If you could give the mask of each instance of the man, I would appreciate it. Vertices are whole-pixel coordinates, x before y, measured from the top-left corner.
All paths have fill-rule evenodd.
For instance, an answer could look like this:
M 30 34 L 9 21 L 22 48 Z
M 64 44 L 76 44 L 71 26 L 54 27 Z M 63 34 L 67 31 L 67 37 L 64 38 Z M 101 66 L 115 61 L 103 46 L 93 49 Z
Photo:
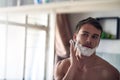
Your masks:
M 98 21 L 95 19 L 90 17 L 88 18 L 83 20 L 78 23 L 76 27 L 76 31 L 73 36 L 73 40 L 70 41 L 70 58 L 68 58 L 58 62 L 55 68 L 55 80 L 119 80 L 119 71 L 107 62 L 101 58 L 97 56 L 95 51 L 98 46 L 100 41 L 100 37 L 102 32 L 102 28 Z

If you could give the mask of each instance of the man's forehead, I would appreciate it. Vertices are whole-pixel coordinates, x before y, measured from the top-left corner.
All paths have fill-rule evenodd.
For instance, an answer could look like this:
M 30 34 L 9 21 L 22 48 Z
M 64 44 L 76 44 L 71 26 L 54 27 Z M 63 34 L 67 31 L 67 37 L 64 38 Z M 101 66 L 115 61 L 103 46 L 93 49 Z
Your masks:
M 101 31 L 93 26 L 94 25 L 86 24 L 84 25 L 83 25 L 79 31 L 80 33 L 83 32 L 87 32 L 92 34 L 96 34 L 100 35 L 101 33 Z
M 82 33 L 94 35 L 99 36 L 101 35 L 98 33 L 94 33 L 96 32 L 91 33 L 87 31 L 82 31 Z

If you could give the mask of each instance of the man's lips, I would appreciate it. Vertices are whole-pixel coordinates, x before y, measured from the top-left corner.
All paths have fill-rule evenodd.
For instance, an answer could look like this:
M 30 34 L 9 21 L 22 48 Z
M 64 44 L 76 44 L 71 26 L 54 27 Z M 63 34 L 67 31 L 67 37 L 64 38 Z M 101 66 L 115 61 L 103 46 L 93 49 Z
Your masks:
M 92 47 L 88 45 L 84 45 L 84 47 L 91 48 L 92 50 Z

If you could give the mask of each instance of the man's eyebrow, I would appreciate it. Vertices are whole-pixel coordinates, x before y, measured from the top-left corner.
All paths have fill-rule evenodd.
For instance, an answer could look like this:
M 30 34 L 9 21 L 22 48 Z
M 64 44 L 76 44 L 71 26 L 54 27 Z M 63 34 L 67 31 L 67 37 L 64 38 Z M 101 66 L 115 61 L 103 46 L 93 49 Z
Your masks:
M 86 31 L 82 31 L 83 33 L 87 33 L 90 34 L 90 33 Z
M 101 35 L 97 34 L 93 34 L 94 36 L 98 36 L 99 37 Z
M 91 34 L 89 32 L 85 31 L 82 32 L 84 33 Z M 92 35 L 97 36 L 99 37 L 100 35 L 95 33 L 95 34 Z

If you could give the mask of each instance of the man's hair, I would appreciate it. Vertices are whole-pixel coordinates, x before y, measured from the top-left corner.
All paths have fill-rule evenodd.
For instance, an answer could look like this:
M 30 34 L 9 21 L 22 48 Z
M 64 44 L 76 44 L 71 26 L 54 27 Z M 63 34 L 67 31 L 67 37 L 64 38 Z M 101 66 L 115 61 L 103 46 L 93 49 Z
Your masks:
M 101 31 L 101 34 L 103 30 L 101 24 L 98 22 L 99 21 L 94 18 L 90 17 L 87 18 L 81 21 L 80 20 L 76 26 L 75 34 L 76 33 L 78 33 L 82 26 L 82 25 L 87 24 L 91 24 L 92 25 L 97 29 Z

